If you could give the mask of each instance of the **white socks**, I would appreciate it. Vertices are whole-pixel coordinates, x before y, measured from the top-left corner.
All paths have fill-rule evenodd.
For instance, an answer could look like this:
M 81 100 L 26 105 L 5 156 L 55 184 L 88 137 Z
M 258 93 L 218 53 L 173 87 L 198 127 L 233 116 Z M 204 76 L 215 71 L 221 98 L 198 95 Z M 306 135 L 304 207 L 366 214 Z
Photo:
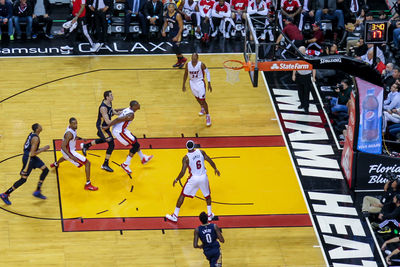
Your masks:
M 208 216 L 209 215 L 211 215 L 212 214 L 211 205 L 209 206 L 207 205 Z
M 180 209 L 181 208 L 176 207 L 173 215 L 176 215 L 174 216 L 178 217 Z
M 129 166 L 131 162 L 132 156 L 131 158 L 128 154 L 126 161 L 123 163 L 128 166 Z

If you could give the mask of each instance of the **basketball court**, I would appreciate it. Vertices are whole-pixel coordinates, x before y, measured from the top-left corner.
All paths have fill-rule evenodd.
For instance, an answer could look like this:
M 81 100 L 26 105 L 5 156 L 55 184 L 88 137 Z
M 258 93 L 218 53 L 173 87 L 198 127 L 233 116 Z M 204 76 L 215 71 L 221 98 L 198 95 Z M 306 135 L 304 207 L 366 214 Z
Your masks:
M 180 171 L 182 158 L 185 154 L 184 144 L 189 138 L 195 140 L 215 162 L 221 172 L 221 177 L 215 176 L 211 167 L 207 165 L 213 202 L 213 211 L 218 217 L 217 224 L 222 227 L 226 243 L 222 245 L 223 262 L 225 266 L 324 266 L 325 264 L 296 176 L 264 84 L 260 82 L 259 87 L 253 88 L 247 72 L 239 72 L 240 81 L 234 85 L 227 83 L 222 63 L 229 59 L 243 60 L 242 54 L 220 54 L 216 55 L 200 55 L 199 59 L 210 69 L 213 89 L 207 96 L 212 122 L 212 127 L 206 127 L 204 118 L 197 115 L 199 107 L 190 91 L 182 92 L 183 70 L 171 69 L 175 56 L 64 57 L 56 58 L 24 58 L 2 59 L 3 75 L 9 79 L 1 81 L 0 98 L 0 111 L 6 115 L 0 122 L 1 173 L 0 178 L 1 191 L 5 190 L 17 180 L 21 165 L 22 146 L 34 122 L 42 124 L 41 146 L 49 144 L 54 150 L 38 155 L 48 165 L 60 157 L 60 143 L 71 116 L 78 119 L 78 136 L 90 139 L 96 137 L 97 110 L 104 90 L 112 90 L 114 97 L 113 108 L 127 107 L 130 100 L 137 100 L 142 105 L 129 129 L 139 138 L 144 153 L 154 155 L 154 159 L 146 165 L 140 165 L 137 154 L 131 164 L 132 180 L 118 165 L 126 159 L 128 149 L 118 144 L 111 158 L 114 173 L 107 173 L 100 169 L 105 153 L 105 146 L 98 146 L 89 151 L 88 158 L 92 164 L 92 181 L 100 190 L 96 192 L 83 191 L 84 171 L 65 161 L 56 171 L 52 170 L 44 182 L 43 193 L 49 199 L 41 201 L 31 197 L 40 173 L 34 170 L 26 183 L 10 196 L 11 207 L 0 203 L 0 263 L 12 266 L 21 265 L 96 266 L 209 266 L 201 251 L 192 248 L 193 229 L 198 225 L 197 215 L 207 208 L 199 190 L 195 199 L 185 199 L 177 225 L 163 220 L 164 215 L 172 212 L 182 187 L 178 184 L 172 188 L 172 183 Z

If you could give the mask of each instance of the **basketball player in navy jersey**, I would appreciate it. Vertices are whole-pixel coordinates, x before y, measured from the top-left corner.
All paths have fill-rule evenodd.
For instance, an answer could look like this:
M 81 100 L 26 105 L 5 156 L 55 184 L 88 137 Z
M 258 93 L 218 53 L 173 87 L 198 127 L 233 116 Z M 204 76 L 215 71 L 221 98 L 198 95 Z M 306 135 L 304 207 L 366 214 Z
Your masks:
M 86 157 L 87 151 L 91 146 L 107 142 L 108 146 L 106 153 L 105 160 L 101 168 L 109 172 L 113 172 L 113 169 L 110 168 L 108 163 L 115 146 L 114 140 L 110 130 L 109 129 L 105 130 L 101 127 L 109 125 L 111 123 L 111 119 L 113 115 L 118 115 L 124 109 L 113 109 L 112 106 L 113 97 L 111 89 L 103 93 L 104 98 L 98 109 L 98 116 L 96 124 L 97 134 L 100 138 L 93 140 L 89 143 L 81 143 L 82 152 Z
M 168 10 L 165 16 L 164 20 L 165 20 L 161 33 L 163 37 L 166 37 L 166 33 L 165 31 L 168 25 L 169 29 L 168 37 L 173 45 L 173 50 L 177 57 L 178 62 L 172 66 L 175 67 L 182 68 L 185 64 L 187 60 L 181 53 L 180 44 L 182 36 L 183 26 L 183 20 L 181 15 L 177 12 L 175 3 L 168 3 Z
M 203 211 L 199 216 L 200 221 L 203 224 L 196 228 L 194 232 L 194 237 L 193 244 L 194 248 L 198 248 L 203 249 L 203 252 L 210 264 L 210 267 L 222 267 L 222 255 L 220 251 L 220 245 L 218 240 L 223 243 L 225 242 L 221 231 L 217 225 L 208 222 L 208 215 Z M 203 244 L 199 245 L 198 242 L 199 237 Z
M 13 186 L 8 189 L 5 193 L 1 194 L 0 193 L 0 197 L 7 205 L 11 205 L 11 201 L 9 199 L 9 195 L 16 189 L 25 183 L 32 170 L 38 168 L 42 170 L 36 190 L 32 195 L 43 200 L 47 198 L 41 194 L 41 188 L 42 184 L 46 177 L 49 171 L 47 167 L 43 162 L 37 155 L 42 152 L 46 151 L 50 148 L 49 144 L 41 148 L 40 149 L 40 140 L 39 135 L 42 130 L 41 124 L 36 123 L 32 125 L 32 130 L 33 132 L 29 134 L 26 140 L 24 147 L 24 152 L 22 160 L 23 164 L 22 169 L 20 173 L 21 177 L 18 181 L 15 182 Z

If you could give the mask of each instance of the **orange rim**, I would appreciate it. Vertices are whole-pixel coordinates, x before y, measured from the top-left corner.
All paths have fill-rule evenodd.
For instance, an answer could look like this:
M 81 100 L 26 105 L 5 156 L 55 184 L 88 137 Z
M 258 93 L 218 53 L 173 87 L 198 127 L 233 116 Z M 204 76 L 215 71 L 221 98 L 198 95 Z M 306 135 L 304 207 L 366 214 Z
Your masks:
M 242 62 L 238 60 L 228 60 L 223 63 L 224 68 L 235 70 L 239 70 L 244 68 L 245 63 Z M 231 62 L 238 63 L 242 66 L 236 67 L 230 66 L 226 65 L 226 64 Z

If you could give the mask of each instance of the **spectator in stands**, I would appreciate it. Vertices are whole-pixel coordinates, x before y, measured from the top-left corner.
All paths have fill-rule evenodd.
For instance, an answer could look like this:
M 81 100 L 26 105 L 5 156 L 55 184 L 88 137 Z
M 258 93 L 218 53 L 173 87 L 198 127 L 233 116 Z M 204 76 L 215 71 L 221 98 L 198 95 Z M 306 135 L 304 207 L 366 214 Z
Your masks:
M 394 84 L 391 86 L 390 92 L 387 97 L 384 101 L 384 110 L 391 110 L 395 107 L 396 103 L 400 101 L 400 95 L 398 91 L 398 86 L 396 83 L 392 83 Z M 393 106 L 391 105 L 392 103 L 393 105 Z M 394 102 L 395 104 L 393 104 Z
M 346 30 L 348 34 L 346 40 L 347 42 L 346 49 L 348 53 L 352 47 L 358 47 L 357 43 L 360 42 L 360 39 L 363 39 L 365 28 L 365 21 L 369 21 L 373 20 L 373 13 L 369 12 L 365 14 L 365 18 L 363 17 L 358 17 L 355 23 L 352 28 L 351 25 L 353 24 L 347 24 Z M 366 52 L 359 55 L 358 56 L 364 55 L 367 52 L 365 51 Z M 363 8 L 361 14 L 365 13 L 364 12 L 364 9 Z
M 313 25 L 312 23 L 313 32 L 313 36 L 311 39 L 305 40 L 305 45 L 307 45 L 307 49 L 319 50 L 322 48 L 321 46 L 324 41 L 324 35 L 318 24 L 314 23 Z
M 381 247 L 381 250 L 386 252 L 387 251 L 390 253 L 386 256 L 385 260 L 388 265 L 392 265 L 392 258 L 394 258 L 394 257 L 398 259 L 400 251 L 400 247 L 399 245 L 393 246 L 393 251 L 389 250 L 386 250 L 388 244 L 390 244 L 400 242 L 400 237 L 394 237 L 390 239 L 385 241 Z
M 148 28 L 146 25 L 146 20 L 145 16 L 142 12 L 144 5 L 146 2 L 146 0 L 127 0 L 125 4 L 125 20 L 124 24 L 125 30 L 125 36 L 124 40 L 128 40 L 130 35 L 129 28 L 131 21 L 135 21 L 139 22 L 140 27 L 142 31 L 142 37 L 147 37 L 148 35 Z
M 195 31 L 195 35 L 196 39 L 200 39 L 201 38 L 200 21 L 200 15 L 198 6 L 198 2 L 193 0 L 185 0 L 183 7 L 183 11 L 181 14 L 183 18 L 187 23 L 191 23 L 192 27 L 192 29 L 196 29 Z M 182 36 L 185 37 L 189 35 L 189 30 L 184 28 Z
M 112 5 L 112 1 L 110 0 L 91 0 L 91 2 L 89 5 L 89 9 L 93 12 L 94 16 L 95 24 L 96 37 L 97 41 L 102 42 L 106 42 L 108 38 L 107 39 L 107 35 L 108 25 L 106 16 L 111 5 Z
M 199 3 L 199 8 L 201 23 L 202 41 L 204 42 L 208 42 L 209 40 L 210 35 L 213 30 L 212 27 L 212 21 L 211 16 L 213 8 L 215 1 L 213 0 L 200 0 Z
M 156 26 L 160 29 L 161 29 L 163 21 L 163 5 L 161 1 L 159 0 L 150 0 L 152 1 L 147 1 L 145 5 L 144 6 L 143 12 L 145 17 L 147 21 L 146 25 L 149 29 L 150 26 Z
M 383 207 L 388 208 L 391 204 L 393 200 L 393 196 L 398 192 L 399 192 L 399 186 L 398 180 L 393 180 L 395 181 L 389 181 L 385 183 L 384 188 L 384 193 L 381 199 L 370 196 L 366 196 L 363 198 L 362 209 L 363 214 L 367 217 L 371 214 L 379 214 L 382 210 Z
M 397 67 L 394 67 L 392 71 L 392 75 L 387 77 L 383 80 L 383 84 L 384 84 L 385 91 L 389 92 L 391 87 L 396 81 L 396 80 L 400 78 L 400 68 L 396 66 Z
M 53 39 L 54 37 L 51 32 L 51 30 L 53 22 L 52 18 L 49 16 L 51 7 L 49 0 L 32 0 L 33 2 L 34 9 L 33 14 L 33 33 L 32 38 L 35 39 L 37 38 L 37 35 L 40 30 L 40 23 L 44 23 L 44 24 L 46 28 L 45 32 L 45 36 L 50 39 Z
M 0 0 L 0 41 L 2 37 L 2 31 L 1 27 L 6 24 L 7 24 L 8 28 L 8 34 L 10 41 L 14 41 L 14 37 L 13 33 L 14 33 L 12 18 L 13 10 L 12 3 L 7 0 Z
M 352 88 L 350 84 L 349 80 L 346 79 L 342 80 L 340 84 L 339 83 L 335 89 L 336 96 L 331 98 L 331 112 L 333 113 L 342 112 L 346 112 L 347 114 L 348 109 L 347 104 L 350 98 Z
M 394 20 L 397 20 L 400 15 L 400 0 L 396 0 L 398 1 L 394 3 L 393 6 L 396 13 L 389 19 L 389 23 Z
M 264 30 L 261 34 L 260 39 L 265 41 L 267 32 L 269 35 L 269 40 L 273 42 L 274 36 L 273 38 L 272 30 L 266 28 L 270 25 L 268 16 L 269 12 L 269 10 L 265 1 L 261 0 L 253 0 L 251 1 L 250 1 L 247 9 L 247 13 L 252 17 L 253 16 L 260 17 L 258 16 L 263 16 L 267 17 L 265 19 Z
M 315 20 L 317 24 L 321 24 L 321 20 L 337 20 L 337 29 L 340 31 L 344 31 L 345 28 L 344 23 L 344 16 L 342 10 L 338 10 L 336 4 L 336 0 L 315 0 L 315 9 L 316 11 L 315 16 Z
M 13 18 L 17 36 L 16 37 L 17 39 L 21 39 L 21 35 L 22 35 L 21 31 L 20 22 L 25 22 L 27 23 L 26 30 L 26 36 L 28 40 L 31 39 L 32 29 L 32 22 L 33 8 L 32 3 L 31 1 L 23 0 L 18 0 L 14 3 L 13 12 Z
M 386 66 L 385 70 L 383 70 L 382 74 L 384 79 L 389 78 L 387 77 L 392 76 L 394 65 L 394 64 L 389 62 L 389 63 L 386 64 Z
M 367 53 L 362 56 L 361 55 L 361 60 L 371 65 L 373 65 L 373 63 L 374 49 L 372 44 L 369 44 L 367 45 L 368 49 Z M 378 57 L 381 63 L 385 64 L 385 59 L 384 55 L 382 51 L 379 47 L 376 47 L 377 55 L 377 59 Z
M 398 50 L 400 49 L 400 45 L 399 41 L 400 37 L 400 21 L 396 21 L 396 27 L 393 31 L 393 43 L 394 47 Z
M 391 222 L 397 225 L 400 218 L 400 194 L 395 194 L 392 202 L 394 205 L 390 208 L 386 210 L 384 209 L 383 208 L 380 214 L 379 212 L 378 219 L 382 221 L 383 222 L 378 225 L 381 229 L 383 228 Z
M 294 25 L 298 25 L 300 21 L 300 16 L 302 9 L 301 3 L 297 0 L 282 0 L 281 3 L 281 13 L 279 17 L 279 20 L 281 28 L 284 28 L 283 22 L 283 18 L 287 17 L 291 17 L 293 20 Z
M 236 36 L 236 29 L 235 24 L 243 24 L 243 27 L 246 19 L 246 14 L 249 2 L 247 1 L 249 0 L 232 0 L 231 3 L 231 14 L 233 22 L 234 22 L 232 31 L 230 30 L 232 25 L 233 24 L 229 24 L 228 28 L 228 32 L 231 32 L 232 37 Z M 241 32 L 242 36 L 245 36 L 245 31 L 244 26 Z
M 313 24 L 315 23 L 315 17 L 314 10 L 312 10 L 313 0 L 304 0 L 301 13 L 299 24 L 299 29 L 302 30 L 303 30 L 303 28 L 306 23 Z
M 302 46 L 304 42 L 303 40 L 303 36 L 302 34 L 296 25 L 293 24 L 293 19 L 292 17 L 288 17 L 284 19 L 285 28 L 284 26 L 282 33 L 283 32 L 288 38 L 288 39 L 292 41 L 296 47 L 298 47 Z M 276 41 L 276 43 L 278 46 L 284 36 L 281 34 L 280 34 Z
M 219 1 L 215 3 L 213 7 L 212 14 L 212 20 L 214 27 L 214 32 L 212 33 L 212 37 L 216 37 L 218 34 L 218 30 L 220 31 L 225 38 L 230 38 L 229 32 L 227 30 L 226 32 L 227 25 L 225 24 L 229 23 L 233 23 L 232 19 L 231 18 L 231 11 L 230 4 L 226 2 L 224 1 L 226 0 L 217 0 Z
M 76 46 L 76 37 L 78 33 L 78 29 L 83 33 L 87 41 L 91 45 L 90 52 L 96 52 L 100 49 L 101 45 L 100 43 L 94 43 L 88 31 L 86 20 L 86 0 L 72 0 L 72 14 L 73 18 L 70 22 L 69 30 L 67 34 L 67 41 L 68 45 L 60 47 L 62 50 L 73 51 Z

